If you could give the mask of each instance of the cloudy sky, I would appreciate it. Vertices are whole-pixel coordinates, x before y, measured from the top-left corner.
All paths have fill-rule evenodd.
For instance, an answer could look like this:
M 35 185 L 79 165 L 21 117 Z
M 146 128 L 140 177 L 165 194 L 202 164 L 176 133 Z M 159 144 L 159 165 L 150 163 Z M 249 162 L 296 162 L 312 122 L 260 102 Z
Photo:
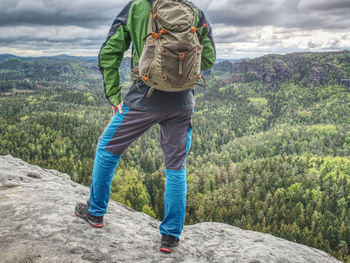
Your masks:
M 193 0 L 194 3 L 204 11 L 213 28 L 214 37 L 217 47 L 217 58 L 232 58 L 255 57 L 270 53 L 286 53 L 302 51 L 321 51 L 350 49 L 350 0 Z M 102 43 L 106 38 L 110 25 L 122 7 L 127 4 L 129 0 L 0 0 L 0 54 L 7 53 L 24 56 L 36 56 L 64 54 L 87 56 L 96 56 Z

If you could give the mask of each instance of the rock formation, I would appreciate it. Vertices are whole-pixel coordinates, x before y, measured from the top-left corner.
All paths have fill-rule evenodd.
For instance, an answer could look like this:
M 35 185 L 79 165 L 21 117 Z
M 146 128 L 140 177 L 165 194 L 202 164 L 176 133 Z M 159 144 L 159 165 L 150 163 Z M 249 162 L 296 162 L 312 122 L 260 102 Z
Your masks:
M 327 79 L 327 73 L 325 69 L 323 67 L 315 65 L 311 69 L 308 76 L 308 80 L 309 86 L 316 87 L 316 86 L 320 86 L 326 83 Z
M 346 87 L 346 88 L 350 88 L 350 79 L 341 79 L 340 82 L 340 84 Z
M 341 51 L 339 52 L 305 53 L 293 53 L 285 55 L 281 55 L 271 54 L 233 64 L 227 61 L 225 61 L 218 63 L 214 66 L 214 70 L 225 73 L 225 77 L 223 80 L 226 84 L 230 81 L 235 82 L 248 82 L 258 80 L 264 83 L 270 84 L 272 87 L 276 87 L 280 81 L 287 81 L 291 79 L 297 82 L 305 79 L 308 86 L 312 87 L 319 86 L 326 84 L 329 80 L 333 80 L 341 85 L 348 87 L 349 83 L 346 78 L 344 72 L 339 67 L 338 63 L 349 64 L 348 58 L 350 59 L 350 51 Z M 335 57 L 339 60 L 336 64 Z M 226 76 L 228 72 L 231 76 Z
M 105 227 L 101 229 L 94 229 L 73 214 L 76 201 L 85 201 L 88 197 L 89 189 L 70 180 L 68 175 L 34 166 L 10 156 L 0 156 L 0 163 L 0 249 L 1 253 L 0 262 L 6 263 L 43 262 L 55 263 L 76 262 L 241 262 L 253 263 L 274 262 L 299 262 L 316 263 L 339 262 L 326 253 L 316 249 L 284 240 L 273 236 L 252 231 L 247 231 L 221 223 L 202 223 L 185 227 L 181 239 L 181 243 L 175 252 L 169 255 L 160 253 L 158 248 L 160 237 L 158 230 L 159 222 L 145 214 L 133 210 L 113 201 L 110 202 L 109 210 L 105 217 Z

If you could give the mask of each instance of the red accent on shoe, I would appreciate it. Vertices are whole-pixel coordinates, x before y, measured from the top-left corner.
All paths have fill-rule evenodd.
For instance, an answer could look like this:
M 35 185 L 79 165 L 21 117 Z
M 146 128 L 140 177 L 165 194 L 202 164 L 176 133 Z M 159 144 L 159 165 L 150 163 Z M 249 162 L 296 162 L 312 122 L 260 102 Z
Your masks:
M 89 222 L 87 222 L 91 225 L 90 226 L 97 228 L 105 227 L 104 226 L 104 224 L 100 224 L 96 225 L 92 224 Z
M 84 218 L 89 224 L 91 226 L 96 228 L 100 228 L 104 227 L 104 224 L 100 224 L 96 225 L 92 224 L 89 222 Z M 77 213 L 75 210 L 75 215 L 80 218 L 81 218 Z
M 160 251 L 167 253 L 172 253 L 173 251 L 166 248 L 160 248 Z

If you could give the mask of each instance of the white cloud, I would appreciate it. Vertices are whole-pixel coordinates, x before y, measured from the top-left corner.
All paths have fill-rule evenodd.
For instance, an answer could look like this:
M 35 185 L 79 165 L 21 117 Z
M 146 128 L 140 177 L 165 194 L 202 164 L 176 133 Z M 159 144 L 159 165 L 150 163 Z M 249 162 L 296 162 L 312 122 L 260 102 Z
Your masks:
M 283 54 L 293 52 L 316 51 L 336 50 L 349 49 L 350 45 L 350 30 L 346 31 L 316 30 L 301 30 L 297 28 L 286 28 L 269 26 L 249 27 L 234 27 L 218 25 L 218 29 L 214 26 L 214 31 L 215 39 L 219 40 L 217 44 L 218 57 L 229 57 L 233 58 L 252 57 L 273 53 Z M 226 36 L 233 36 L 229 41 L 225 41 Z

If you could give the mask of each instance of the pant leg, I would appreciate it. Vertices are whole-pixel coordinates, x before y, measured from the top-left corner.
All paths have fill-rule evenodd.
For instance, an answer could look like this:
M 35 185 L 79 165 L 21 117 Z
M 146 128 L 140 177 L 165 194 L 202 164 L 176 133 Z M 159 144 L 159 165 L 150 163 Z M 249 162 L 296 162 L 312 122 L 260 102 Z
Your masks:
M 161 235 L 168 234 L 178 238 L 182 231 L 185 219 L 187 186 L 186 179 L 186 158 L 190 149 L 191 141 L 191 123 L 193 114 L 192 110 L 188 111 L 185 111 L 175 117 L 171 116 L 165 121 L 161 123 L 161 145 L 163 153 L 163 157 L 165 166 L 166 181 L 164 199 L 164 218 L 160 226 L 160 231 Z
M 110 196 L 110 188 L 115 170 L 123 152 L 130 144 L 153 125 L 159 122 L 159 113 L 142 112 L 130 110 L 128 106 L 123 105 L 123 113 L 121 114 L 117 113 L 110 122 L 100 138 L 97 148 L 95 157 L 91 183 L 89 200 L 90 206 L 88 211 L 91 215 L 98 216 L 102 216 L 107 212 L 107 208 Z

